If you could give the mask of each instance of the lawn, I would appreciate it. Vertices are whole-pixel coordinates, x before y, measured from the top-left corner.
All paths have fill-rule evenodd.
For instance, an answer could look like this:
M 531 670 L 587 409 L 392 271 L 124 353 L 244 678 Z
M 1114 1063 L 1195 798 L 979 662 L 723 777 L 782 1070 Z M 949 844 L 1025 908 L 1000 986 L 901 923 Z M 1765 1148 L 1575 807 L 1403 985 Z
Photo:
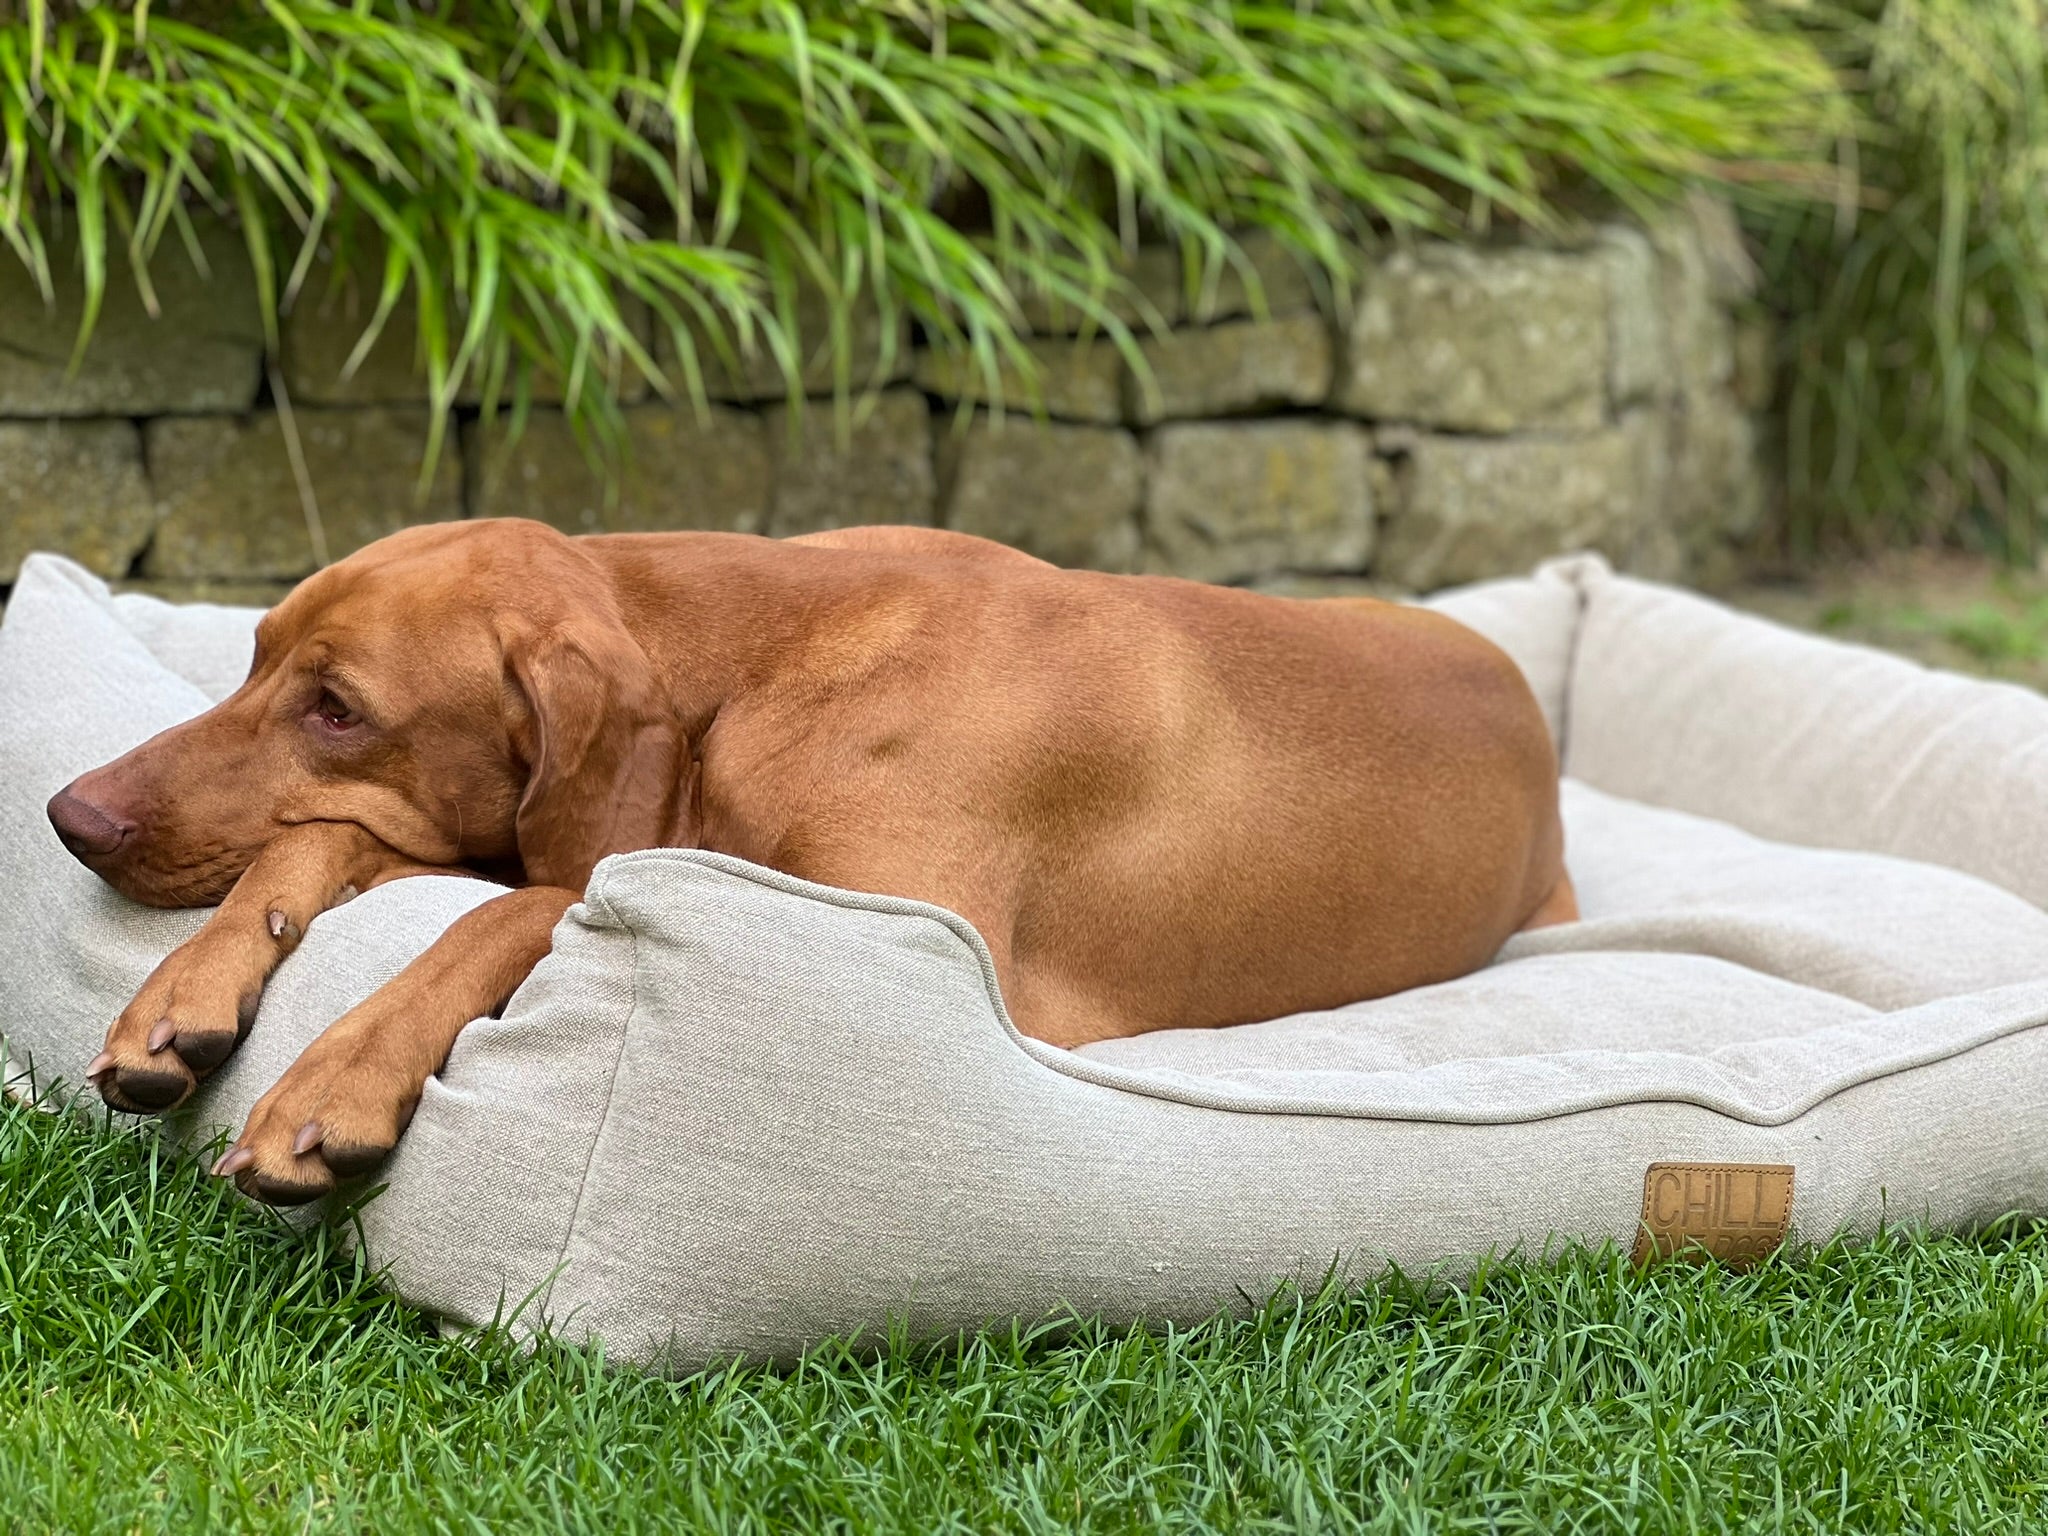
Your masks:
M 2008 567 L 1954 550 L 1891 550 L 1871 558 L 1839 561 L 1784 581 L 1754 580 L 1717 594 L 1732 603 L 1777 621 L 1904 654 L 1928 665 L 1984 675 L 2048 690 L 2048 572 Z
M 322 1237 L 296 1238 L 271 1214 L 238 1204 L 129 1130 L 7 1107 L 0 1120 L 0 1527 L 15 1530 L 845 1530 L 1234 1529 L 1567 1531 L 2040 1529 L 2048 1503 L 2048 1239 L 2019 1229 L 1976 1240 L 1898 1238 L 1783 1258 L 1748 1274 L 1676 1265 L 1639 1275 L 1612 1253 L 1500 1264 L 1458 1290 L 1384 1286 L 1271 1302 L 1259 1315 L 1172 1333 L 993 1334 L 932 1349 L 825 1350 L 794 1370 L 734 1369 L 673 1383 L 609 1368 L 589 1350 L 446 1341 Z

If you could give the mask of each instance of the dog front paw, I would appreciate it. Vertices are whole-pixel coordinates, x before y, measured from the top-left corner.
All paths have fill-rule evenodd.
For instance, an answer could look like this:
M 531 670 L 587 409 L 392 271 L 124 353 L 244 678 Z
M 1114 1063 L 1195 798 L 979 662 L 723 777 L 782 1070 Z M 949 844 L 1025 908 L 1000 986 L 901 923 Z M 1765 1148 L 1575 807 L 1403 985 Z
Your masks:
M 261 995 L 261 980 L 252 987 L 229 967 L 187 948 L 173 953 L 146 982 L 109 1031 L 103 1050 L 86 1068 L 86 1074 L 112 1109 L 139 1114 L 163 1113 L 181 1104 L 204 1078 L 223 1063 L 246 1034 Z
M 388 1075 L 346 1060 L 316 1059 L 311 1052 L 293 1065 L 252 1110 L 242 1134 L 212 1168 L 214 1175 L 233 1178 L 244 1195 L 279 1206 L 304 1204 L 331 1192 L 338 1183 L 370 1173 L 390 1154 L 409 1121 L 418 1096 L 391 1081 Z

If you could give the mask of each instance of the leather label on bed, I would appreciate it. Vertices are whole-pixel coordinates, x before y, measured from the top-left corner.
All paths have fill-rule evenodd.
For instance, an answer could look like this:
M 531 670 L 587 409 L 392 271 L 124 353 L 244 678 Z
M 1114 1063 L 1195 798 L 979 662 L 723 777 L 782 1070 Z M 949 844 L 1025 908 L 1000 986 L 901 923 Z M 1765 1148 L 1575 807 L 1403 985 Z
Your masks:
M 1687 1162 L 1656 1162 L 1645 1173 L 1641 1221 L 1633 1255 L 1636 1264 L 1674 1255 L 1697 1260 L 1712 1257 L 1735 1267 L 1754 1263 L 1775 1250 L 1788 1234 L 1795 1174 L 1793 1166 Z

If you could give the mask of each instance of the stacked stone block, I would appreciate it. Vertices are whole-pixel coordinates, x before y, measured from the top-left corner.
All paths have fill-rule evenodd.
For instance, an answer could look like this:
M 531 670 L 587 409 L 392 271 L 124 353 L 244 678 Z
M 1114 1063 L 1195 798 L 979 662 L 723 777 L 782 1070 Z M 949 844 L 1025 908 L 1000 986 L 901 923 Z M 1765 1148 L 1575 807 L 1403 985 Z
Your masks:
M 1417 590 L 1524 569 L 1546 555 L 1586 546 L 1657 577 L 1716 575 L 1765 502 L 1755 413 L 1767 403 L 1768 337 L 1749 320 L 1750 274 L 1726 210 L 1700 201 L 1647 228 L 1607 226 L 1576 245 L 1412 246 L 1366 260 L 1346 305 L 1268 239 L 1191 289 L 1177 253 L 1146 248 L 1132 260 L 1123 347 L 1039 295 L 1022 300 L 1040 385 L 1037 411 L 1021 370 L 991 381 L 867 310 L 852 317 L 854 400 L 837 399 L 813 301 L 801 410 L 765 358 L 704 362 L 708 412 L 672 408 L 631 368 L 604 383 L 624 404 L 626 456 L 614 486 L 593 474 L 553 378 L 536 378 L 522 435 L 464 391 L 453 403 L 432 473 L 424 471 L 434 427 L 410 309 L 402 303 L 349 371 L 375 296 L 314 276 L 268 361 L 246 252 L 232 227 L 202 222 L 196 247 L 167 243 L 154 271 L 155 312 L 117 272 L 92 342 L 75 368 L 70 357 L 82 302 L 71 250 L 55 245 L 56 302 L 47 304 L 18 265 L 0 262 L 0 586 L 30 548 L 59 548 L 104 574 L 184 592 L 265 594 L 406 523 L 463 516 L 528 515 L 572 532 L 690 528 L 784 535 L 875 521 L 948 527 L 1003 540 L 1062 564 L 1279 586 L 1338 582 Z M 673 361 L 645 314 L 633 316 L 656 360 Z

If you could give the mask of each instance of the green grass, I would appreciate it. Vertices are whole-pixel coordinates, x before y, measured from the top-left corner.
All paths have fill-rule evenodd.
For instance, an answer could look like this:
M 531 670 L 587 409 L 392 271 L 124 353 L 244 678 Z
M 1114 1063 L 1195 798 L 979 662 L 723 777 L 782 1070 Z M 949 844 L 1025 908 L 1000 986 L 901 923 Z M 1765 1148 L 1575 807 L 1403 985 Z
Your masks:
M 2048 657 L 2048 595 L 2026 599 L 1980 599 L 1955 610 L 1935 611 L 1913 603 L 1879 607 L 1842 599 L 1819 611 L 1816 626 L 1831 633 L 1854 638 L 1874 630 L 1889 637 L 1921 637 L 1950 646 L 1995 675 L 2009 668 L 2039 663 Z
M 1903 616 L 1906 625 L 1939 636 L 1985 664 L 2034 663 L 2048 656 L 2048 599 L 2036 599 L 2014 613 L 1987 601 L 1978 602 L 1955 614 L 1939 615 L 1910 611 Z
M 2048 1519 L 2048 1239 L 2018 1231 L 1974 1241 L 1897 1237 L 1775 1261 L 1748 1275 L 1676 1266 L 1639 1276 L 1611 1253 L 1495 1266 L 1470 1286 L 1426 1294 L 1396 1285 L 1274 1301 L 1255 1317 L 1160 1335 L 1086 1329 L 1063 1339 L 1001 1332 L 923 1352 L 898 1344 L 873 1358 L 829 1347 L 795 1370 L 733 1369 L 674 1383 L 609 1368 L 589 1350 L 444 1341 L 320 1235 L 302 1239 L 121 1131 L 9 1107 L 0 1113 L 0 1530 L 41 1531 L 903 1530 L 2024 1530 Z

